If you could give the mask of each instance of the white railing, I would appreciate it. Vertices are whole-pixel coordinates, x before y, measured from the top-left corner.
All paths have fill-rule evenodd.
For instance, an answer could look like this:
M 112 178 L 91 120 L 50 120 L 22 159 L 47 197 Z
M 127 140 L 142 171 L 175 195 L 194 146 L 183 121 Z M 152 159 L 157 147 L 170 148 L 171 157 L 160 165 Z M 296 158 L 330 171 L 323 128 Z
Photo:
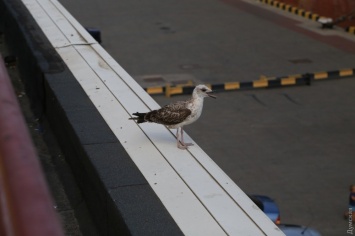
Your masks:
M 129 119 L 131 114 L 138 111 L 142 112 L 159 108 L 159 106 L 135 81 L 85 30 L 67 11 L 57 0 L 22 0 L 53 46 L 71 71 L 86 93 L 157 195 L 182 231 L 186 235 L 276 235 L 284 235 L 269 219 L 246 195 L 210 158 L 197 144 L 186 150 L 177 149 L 175 143 L 175 135 L 164 126 L 146 123 L 139 125 Z M 191 141 L 190 137 L 186 134 L 186 140 Z

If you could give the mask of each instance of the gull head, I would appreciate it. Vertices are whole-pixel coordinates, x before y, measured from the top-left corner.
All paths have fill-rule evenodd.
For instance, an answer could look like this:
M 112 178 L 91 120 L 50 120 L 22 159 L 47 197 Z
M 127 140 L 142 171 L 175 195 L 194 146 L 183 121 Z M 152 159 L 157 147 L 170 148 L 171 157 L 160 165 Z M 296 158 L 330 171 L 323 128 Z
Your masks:
M 214 92 L 205 85 L 197 85 L 195 88 L 193 93 L 200 97 L 205 98 L 203 97 L 207 97 L 216 98 L 216 96 L 212 94 Z

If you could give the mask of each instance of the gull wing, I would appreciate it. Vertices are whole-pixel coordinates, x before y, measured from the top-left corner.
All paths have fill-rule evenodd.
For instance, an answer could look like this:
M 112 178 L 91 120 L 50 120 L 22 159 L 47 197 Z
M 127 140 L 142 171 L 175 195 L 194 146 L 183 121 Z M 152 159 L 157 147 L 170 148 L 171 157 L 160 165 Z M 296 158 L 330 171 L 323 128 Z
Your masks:
M 160 109 L 149 112 L 146 116 L 145 119 L 151 122 L 153 122 L 165 125 L 173 125 L 178 124 L 182 122 L 191 114 L 191 110 L 185 107 L 187 106 L 186 102 L 175 102 L 177 103 L 170 104 L 165 106 Z

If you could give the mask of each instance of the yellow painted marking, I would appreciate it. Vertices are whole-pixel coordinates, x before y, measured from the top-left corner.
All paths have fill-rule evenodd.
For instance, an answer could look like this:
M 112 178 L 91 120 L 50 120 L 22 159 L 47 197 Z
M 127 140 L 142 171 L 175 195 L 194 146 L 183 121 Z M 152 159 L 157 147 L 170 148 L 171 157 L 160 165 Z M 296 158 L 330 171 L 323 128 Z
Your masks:
M 281 79 L 281 85 L 291 85 L 296 84 L 296 78 L 294 77 L 288 77 L 290 78 L 285 78 Z
M 163 93 L 163 87 L 148 87 L 147 90 L 148 94 L 156 94 Z
M 355 28 L 353 25 L 351 28 L 350 26 L 348 32 L 354 34 L 355 32 Z
M 239 89 L 240 87 L 240 83 L 238 82 L 227 82 L 229 83 L 225 83 L 224 88 L 226 90 L 232 90 Z
M 267 87 L 268 85 L 268 81 L 266 80 L 260 80 L 256 81 L 253 81 L 253 86 L 254 88 Z
M 286 5 L 285 8 L 286 11 L 290 11 L 288 10 L 293 6 L 289 5 Z
M 314 79 L 324 79 L 328 78 L 328 73 L 326 72 L 318 72 L 314 74 Z
M 342 69 L 344 70 L 340 70 L 339 75 L 342 76 L 350 76 L 354 74 L 353 71 L 353 69 Z
M 167 97 L 171 97 L 171 95 L 178 94 L 182 94 L 183 90 L 183 87 L 174 87 L 170 85 L 172 84 L 167 84 L 166 87 L 165 92 L 165 96 Z
M 166 97 L 170 97 L 171 95 L 171 84 L 168 83 L 167 85 L 166 83 L 165 94 Z
M 170 95 L 178 94 L 182 94 L 183 90 L 183 87 L 171 87 L 170 90 Z
M 298 10 L 297 14 L 301 16 L 302 16 L 302 15 L 304 11 L 305 10 L 299 9 Z
M 310 18 L 310 16 L 312 13 L 308 11 L 306 13 L 305 11 L 304 17 L 309 18 Z
M 317 20 L 318 17 L 319 19 L 319 15 L 317 14 L 312 14 L 312 15 L 311 19 L 315 21 Z
M 296 13 L 297 10 L 299 10 L 295 7 L 292 7 L 291 10 L 292 13 Z
M 281 3 L 280 1 L 279 5 L 279 9 L 280 7 L 282 10 L 285 5 L 285 3 Z

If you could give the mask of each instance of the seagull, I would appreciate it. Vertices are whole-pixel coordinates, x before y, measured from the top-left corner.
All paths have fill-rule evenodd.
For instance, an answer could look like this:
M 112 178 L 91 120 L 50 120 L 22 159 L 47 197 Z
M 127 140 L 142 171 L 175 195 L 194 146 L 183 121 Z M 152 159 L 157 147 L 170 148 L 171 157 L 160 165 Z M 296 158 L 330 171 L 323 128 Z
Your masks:
M 135 120 L 138 124 L 146 122 L 151 122 L 164 125 L 171 129 L 177 129 L 176 135 L 177 139 L 177 147 L 180 149 L 187 149 L 188 146 L 192 146 L 192 143 L 185 143 L 183 137 L 183 126 L 188 125 L 196 121 L 200 116 L 202 112 L 204 99 L 206 97 L 216 98 L 216 96 L 212 95 L 213 91 L 205 85 L 197 85 L 193 91 L 192 96 L 189 100 L 183 101 L 178 101 L 165 106 L 159 109 L 155 110 L 145 113 L 141 113 L 137 112 L 132 114 L 132 115 L 136 116 L 128 119 Z M 179 128 L 181 135 L 181 140 L 179 137 Z

